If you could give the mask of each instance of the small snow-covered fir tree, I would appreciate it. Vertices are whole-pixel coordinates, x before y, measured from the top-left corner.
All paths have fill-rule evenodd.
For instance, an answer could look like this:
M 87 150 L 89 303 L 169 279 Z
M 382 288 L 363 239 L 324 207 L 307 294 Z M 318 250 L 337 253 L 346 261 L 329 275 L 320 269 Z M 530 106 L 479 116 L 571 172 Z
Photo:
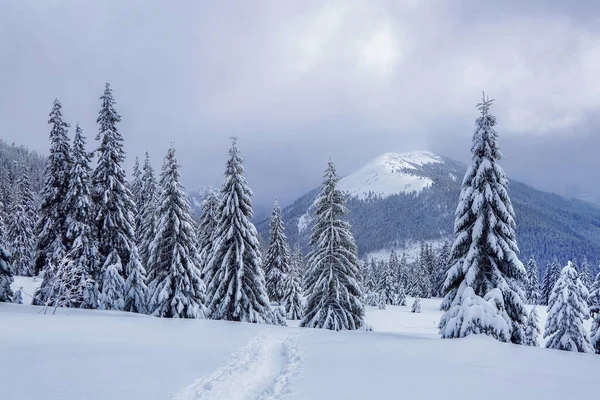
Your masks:
M 348 212 L 344 204 L 344 194 L 336 187 L 339 181 L 334 164 L 329 160 L 320 191 L 315 202 L 315 215 L 316 219 L 309 244 L 313 248 L 308 256 L 308 268 L 306 279 L 307 304 L 300 326 L 305 327 L 322 328 L 339 331 L 360 329 L 364 324 L 364 314 L 363 295 L 359 282 L 359 271 L 356 245 L 349 225 L 342 217 Z
M 581 352 L 593 352 L 583 321 L 590 315 L 585 300 L 588 295 L 587 290 L 578 277 L 577 272 L 570 261 L 563 269 L 560 276 L 555 285 L 551 294 L 548 307 L 548 315 L 545 328 L 544 338 L 547 338 L 546 347 L 553 349 Z
M 547 266 L 546 270 L 545 270 L 541 286 L 541 305 L 548 305 L 549 300 L 553 289 L 555 284 L 559 277 L 561 272 L 561 268 L 559 263 L 556 257 L 553 262 Z
M 215 233 L 219 219 L 218 213 L 219 205 L 219 200 L 218 193 L 213 190 L 209 190 L 202 202 L 202 212 L 199 220 L 198 229 L 198 247 L 200 254 L 200 268 L 202 273 L 202 277 L 205 282 L 210 281 L 210 277 L 206 276 L 208 262 L 211 258 Z
M 579 272 L 579 276 L 582 282 L 587 289 L 590 290 L 592 286 L 594 280 L 594 276 L 591 270 L 591 266 L 586 257 L 584 257 L 578 271 Z
M 39 211 L 39 218 L 36 228 L 37 245 L 36 250 L 35 269 L 34 274 L 38 273 L 50 265 L 57 265 L 63 260 L 53 258 L 53 256 L 59 254 L 61 246 L 66 248 L 66 195 L 68 190 L 70 165 L 70 151 L 67 130 L 69 126 L 62 118 L 62 104 L 55 98 L 48 123 L 52 125 L 51 131 L 49 136 L 51 144 L 47 167 L 45 173 L 45 182 L 41 195 L 41 201 Z
M 285 308 L 287 318 L 291 320 L 298 320 L 302 318 L 303 314 L 302 287 L 300 273 L 302 258 L 302 256 L 298 248 L 294 250 L 291 256 L 290 268 L 285 278 L 284 296 L 283 294 L 282 304 Z
M 535 304 L 528 315 L 525 327 L 524 334 L 524 345 L 529 346 L 539 346 L 539 337 L 541 333 L 539 325 L 539 318 L 537 312 Z
M 115 248 L 106 259 L 103 268 L 103 282 L 102 291 L 99 302 L 99 308 L 103 310 L 118 310 L 120 311 L 124 309 L 124 289 L 125 283 L 122 277 L 122 271 L 123 267 L 121 259 L 117 250 Z
M 31 210 L 34 200 L 32 191 L 26 171 L 21 171 L 21 176 L 18 181 L 16 191 L 16 195 L 12 202 L 10 214 L 11 220 L 8 232 L 8 240 L 12 246 L 12 269 L 15 274 L 23 276 L 33 276 L 34 246 L 35 248 L 34 235 L 35 221 L 32 219 Z
M 144 268 L 141 263 L 136 247 L 134 247 L 130 255 L 130 260 L 126 267 L 127 273 L 126 272 L 127 280 L 125 281 L 124 292 L 124 311 L 127 311 L 137 313 L 145 313 L 147 309 L 146 305 L 147 299 L 147 287 L 145 283 L 146 273 Z
M 67 208 L 67 215 L 66 219 L 67 231 L 66 237 L 71 246 L 68 255 L 74 268 L 84 271 L 79 282 L 83 287 L 79 288 L 82 296 L 79 306 L 83 308 L 97 308 L 99 295 L 97 282 L 101 277 L 101 271 L 97 259 L 98 252 L 96 238 L 94 220 L 94 207 L 91 197 L 91 184 L 90 179 L 91 169 L 89 165 L 90 157 L 85 148 L 86 140 L 79 125 L 77 125 L 72 147 L 70 178 L 66 200 Z
M 443 289 L 445 296 L 441 308 L 446 311 L 440 321 L 441 338 L 454 338 L 480 333 L 490 335 L 502 341 L 508 341 L 518 344 L 523 342 L 523 327 L 526 317 L 522 291 L 518 284 L 525 279 L 526 271 L 518 257 L 515 216 L 508 192 L 508 180 L 498 162 L 502 157 L 498 142 L 498 135 L 494 129 L 496 118 L 489 113 L 492 101 L 484 95 L 478 106 L 481 116 L 477 119 L 472 144 L 472 158 L 464 178 L 459 201 L 455 214 L 455 240 L 452 248 L 451 263 Z
M 540 292 L 539 275 L 539 270 L 536 262 L 534 259 L 530 259 L 527 264 L 526 268 L 527 274 L 525 289 L 527 300 L 529 304 L 534 305 L 540 304 L 541 296 Z
M 267 293 L 258 236 L 255 226 L 251 221 L 253 215 L 251 198 L 253 194 L 247 184 L 244 174 L 243 162 L 237 146 L 237 139 L 233 137 L 225 173 L 225 181 L 221 190 L 221 200 L 218 213 L 219 220 L 215 233 L 213 250 L 206 270 L 208 301 L 211 319 L 263 323 L 273 323 L 272 312 Z
M 380 301 L 387 305 L 394 305 L 396 297 L 396 287 L 394 279 L 394 271 L 393 267 L 390 263 L 386 263 L 383 267 L 379 279 L 378 290 Z
M 132 175 L 132 180 L 130 186 L 130 190 L 133 202 L 135 203 L 137 211 L 141 209 L 143 205 L 143 187 L 142 172 L 140 168 L 139 158 L 135 157 L 134 165 Z M 137 212 L 135 218 L 135 228 L 136 234 L 139 232 L 141 224 L 141 214 Z
M 107 82 L 103 95 L 99 98 L 102 102 L 97 121 L 100 128 L 95 140 L 100 140 L 100 145 L 96 152 L 98 156 L 98 163 L 93 173 L 94 199 L 97 208 L 96 221 L 98 238 L 99 262 L 103 262 L 110 253 L 116 250 L 122 263 L 127 265 L 135 243 L 135 221 L 136 207 L 127 183 L 126 174 L 122 166 L 125 159 L 125 153 L 123 149 L 123 138 L 116 126 L 122 119 L 115 109 L 115 103 L 110 86 Z M 125 273 L 121 268 L 120 273 Z
M 440 253 L 437 259 L 435 276 L 433 286 L 433 295 L 437 297 L 443 296 L 443 285 L 446 278 L 447 272 L 449 267 L 450 257 L 451 245 L 449 241 L 445 241 L 443 245 L 440 250 Z
M 143 169 L 142 180 L 141 205 L 137 211 L 137 219 L 140 221 L 139 226 L 139 230 L 136 234 L 138 241 L 140 259 L 142 264 L 146 269 L 148 282 L 153 279 L 154 275 L 149 269 L 148 260 L 150 256 L 150 247 L 155 237 L 156 225 L 157 195 L 158 197 L 157 184 L 153 168 L 150 162 L 148 151 L 146 153 Z
M 148 313 L 159 317 L 174 318 L 204 318 L 206 313 L 205 303 L 205 287 L 198 264 L 197 240 L 190 205 L 184 188 L 180 181 L 180 166 L 175 155 L 175 148 L 170 148 L 163 164 L 160 183 L 161 189 L 157 211 L 158 219 L 155 238 L 150 247 L 149 267 L 153 272 L 153 280 L 149 282 L 148 287 L 149 298 L 148 305 Z
M 588 305 L 590 313 L 595 314 L 600 314 L 600 271 L 596 276 L 594 281 L 591 286 L 588 301 Z
M 10 254 L 5 250 L 4 243 L 0 242 L 0 302 L 12 302 L 14 294 L 12 290 L 11 285 L 14 280 L 12 272 L 10 266 Z
M 396 297 L 395 305 L 402 306 L 406 306 L 406 295 L 404 287 L 401 283 L 398 287 L 398 289 Z
M 418 297 L 416 297 L 411 307 L 411 312 L 414 313 L 420 313 L 422 312 L 421 307 L 420 298 Z
M 22 293 L 23 288 L 21 285 L 14 293 L 12 301 L 12 303 L 17 304 L 23 304 Z
M 384 310 L 386 309 L 386 304 L 385 300 L 383 296 L 379 295 L 378 297 L 378 301 L 377 305 L 379 309 Z
M 263 264 L 265 273 L 267 292 L 270 300 L 276 302 L 281 302 L 285 292 L 285 286 L 286 276 L 290 268 L 290 253 L 289 246 L 285 232 L 280 208 L 276 199 L 275 201 L 270 220 L 270 232 L 269 243 Z

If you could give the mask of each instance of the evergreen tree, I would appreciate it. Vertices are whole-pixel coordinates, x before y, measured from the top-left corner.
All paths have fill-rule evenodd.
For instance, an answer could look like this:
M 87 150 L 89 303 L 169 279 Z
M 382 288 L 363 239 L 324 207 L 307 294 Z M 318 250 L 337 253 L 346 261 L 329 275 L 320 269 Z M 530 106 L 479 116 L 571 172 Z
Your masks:
M 449 241 L 445 241 L 440 251 L 439 256 L 437 260 L 436 272 L 434 280 L 433 291 L 434 296 L 443 296 L 443 287 L 446 277 L 449 266 L 450 259 L 451 245 Z
M 422 312 L 421 308 L 420 299 L 419 297 L 416 297 L 412 305 L 411 310 L 412 313 L 420 313 Z
M 286 275 L 290 268 L 290 256 L 289 245 L 285 234 L 281 211 L 277 201 L 275 199 L 270 221 L 270 232 L 269 245 L 265 255 L 264 266 L 267 292 L 271 301 L 280 302 L 284 298 Z
M 92 189 L 90 179 L 91 169 L 89 165 L 91 156 L 85 149 L 86 139 L 83 135 L 81 128 L 77 124 L 72 148 L 70 178 L 68 189 L 65 201 L 67 205 L 67 214 L 66 218 L 67 232 L 66 237 L 70 245 L 68 256 L 72 263 L 72 267 L 83 272 L 78 276 L 79 284 L 83 285 L 77 292 L 81 294 L 79 306 L 83 308 L 97 308 L 99 295 L 97 282 L 101 277 L 100 267 L 97 260 L 98 253 L 94 221 L 94 207 L 91 196 Z
M 595 314 L 600 313 L 600 271 L 596 276 L 594 281 L 591 286 L 590 293 L 588 300 L 588 304 L 590 313 Z
M 444 286 L 445 296 L 441 307 L 446 311 L 440 321 L 440 330 L 443 338 L 463 337 L 475 333 L 491 335 L 499 340 L 520 344 L 523 340 L 523 327 L 526 317 L 522 292 L 518 283 L 525 279 L 525 270 L 518 258 L 518 249 L 515 232 L 516 227 L 514 211 L 508 193 L 508 181 L 498 162 L 502 157 L 498 142 L 498 135 L 494 129 L 497 120 L 488 112 L 493 101 L 483 95 L 482 102 L 477 105 L 482 115 L 477 119 L 472 145 L 472 159 L 464 178 L 458 206 L 455 215 L 455 240 L 452 250 L 452 261 Z
M 594 280 L 594 276 L 589 263 L 586 257 L 584 257 L 578 272 L 579 272 L 579 276 L 582 282 L 587 289 L 590 290 L 592 286 Z
M 126 267 L 127 271 L 127 279 L 124 288 L 124 311 L 127 311 L 137 313 L 145 313 L 146 311 L 147 288 L 145 282 L 145 270 L 140 261 L 139 256 L 137 253 L 137 248 L 134 247 L 130 256 L 130 261 Z
M 392 268 L 391 264 L 387 263 L 383 265 L 382 272 L 379 279 L 378 289 L 380 301 L 387 305 L 394 305 L 396 297 L 396 293 L 394 281 L 394 272 Z
M 539 271 L 537 264 L 534 259 L 530 259 L 527 264 L 526 268 L 527 274 L 527 278 L 526 282 L 525 289 L 527 300 L 529 304 L 534 305 L 540 304 L 540 296 Z
M 590 338 L 591 346 L 593 347 L 595 354 L 600 354 L 600 313 L 596 313 L 593 318 L 591 328 L 590 334 Z
M 406 306 L 406 295 L 404 287 L 400 284 L 398 288 L 398 293 L 397 293 L 395 305 L 402 306 Z
M 524 345 L 529 346 L 539 346 L 539 337 L 541 332 L 539 325 L 539 318 L 537 312 L 535 304 L 531 310 L 527 318 L 524 333 Z
M 587 333 L 582 321 L 590 315 L 585 300 L 588 295 L 587 290 L 581 282 L 570 260 L 567 265 L 563 269 L 560 276 L 555 285 L 551 294 L 548 307 L 548 315 L 544 335 L 547 340 L 546 347 L 561 350 L 583 352 L 593 352 Z
M 5 249 L 4 244 L 0 241 L 0 302 L 11 302 L 13 298 L 14 294 L 11 288 L 11 285 L 14 281 L 12 272 L 10 266 L 10 255 Z
M 365 261 L 366 266 L 365 275 L 364 279 L 365 283 L 364 285 L 367 292 L 372 292 L 376 290 L 378 284 L 375 280 L 375 274 L 376 267 L 374 259 L 371 258 L 370 262 Z
M 23 276 L 33 276 L 33 261 L 35 244 L 33 231 L 35 222 L 32 216 L 32 210 L 34 206 L 34 197 L 26 171 L 22 171 L 21 176 L 17 182 L 16 197 L 13 201 L 10 214 L 11 216 L 11 221 L 8 233 L 8 239 L 12 245 L 12 269 L 15 274 Z
M 148 152 L 146 152 L 143 170 L 142 179 L 141 206 L 137 209 L 138 220 L 140 221 L 139 230 L 137 234 L 141 264 L 146 268 L 148 283 L 154 278 L 154 274 L 149 268 L 148 262 L 150 255 L 150 248 L 155 236 L 156 227 L 157 195 L 157 184 L 153 168 L 150 162 Z
M 180 166 L 175 156 L 175 148 L 170 148 L 163 164 L 160 183 L 161 189 L 159 198 L 158 219 L 155 238 L 151 245 L 149 262 L 150 268 L 154 273 L 153 279 L 148 286 L 149 295 L 148 312 L 156 316 L 171 318 L 204 318 L 206 312 L 204 304 L 205 300 L 205 288 L 198 265 L 197 239 L 189 202 L 183 186 L 180 182 Z
M 117 128 L 117 124 L 122 119 L 114 107 L 115 103 L 110 86 L 107 82 L 103 96 L 99 97 L 102 103 L 97 120 L 100 129 L 96 139 L 101 141 L 97 150 L 98 158 L 98 163 L 93 175 L 94 195 L 94 202 L 97 207 L 96 221 L 99 247 L 99 261 L 103 262 L 114 249 L 118 252 L 119 258 L 123 264 L 127 265 L 135 243 L 135 219 L 136 207 L 127 184 L 126 174 L 122 166 L 125 158 L 125 153 L 123 149 L 123 139 Z M 124 273 L 121 268 L 119 273 Z
M 333 163 L 329 161 L 320 191 L 315 203 L 315 214 L 316 220 L 309 245 L 313 247 L 308 256 L 308 269 L 306 278 L 307 300 L 304 317 L 299 326 L 337 330 L 352 330 L 361 328 L 364 324 L 363 294 L 358 281 L 359 268 L 358 270 L 357 248 L 348 223 L 342 219 L 347 212 L 344 202 L 344 195 L 337 187 L 339 180 Z
M 200 266 L 203 280 L 206 282 L 210 282 L 210 277 L 206 276 L 208 262 L 211 257 L 213 246 L 213 242 L 217 225 L 219 220 L 218 209 L 219 211 L 219 199 L 218 195 L 214 190 L 210 190 L 203 199 L 202 204 L 202 211 L 198 226 L 198 246 L 200 254 Z
M 39 212 L 39 220 L 36 227 L 37 247 L 36 246 L 35 275 L 50 265 L 57 265 L 63 260 L 53 258 L 54 255 L 60 254 L 60 247 L 66 247 L 66 208 L 65 201 L 69 183 L 70 155 L 69 143 L 67 132 L 68 125 L 62 118 L 62 104 L 55 98 L 48 123 L 52 125 L 50 136 L 50 153 L 45 174 L 45 183 L 41 195 L 41 202 Z
M 548 305 L 550 297 L 552 293 L 553 288 L 560 275 L 561 270 L 560 265 L 556 257 L 552 263 L 553 264 L 548 265 L 545 271 L 542 283 L 541 292 L 541 301 L 543 305 Z
M 287 318 L 291 320 L 298 320 L 302 318 L 303 314 L 302 289 L 300 275 L 301 261 L 302 257 L 299 249 L 296 249 L 292 254 L 290 268 L 285 277 L 285 285 L 282 303 L 285 308 Z
M 117 249 L 114 249 L 106 259 L 103 268 L 103 284 L 99 304 L 99 308 L 103 310 L 118 310 L 120 311 L 124 309 L 124 291 L 125 283 L 122 277 L 123 271 L 123 265 Z
M 142 220 L 141 221 L 142 216 L 140 211 L 144 205 L 143 192 L 143 181 L 142 172 L 140 169 L 139 157 L 135 157 L 131 183 L 130 188 L 132 199 L 136 206 L 135 225 L 135 231 L 137 236 L 139 234 Z
M 212 319 L 261 323 L 271 323 L 273 319 L 272 312 L 267 294 L 257 231 L 251 220 L 253 215 L 251 198 L 253 194 L 245 180 L 243 163 L 237 144 L 237 139 L 233 138 L 225 173 L 225 181 L 221 190 L 221 200 L 218 213 L 219 222 L 215 232 L 215 245 L 207 269 L 209 307 Z

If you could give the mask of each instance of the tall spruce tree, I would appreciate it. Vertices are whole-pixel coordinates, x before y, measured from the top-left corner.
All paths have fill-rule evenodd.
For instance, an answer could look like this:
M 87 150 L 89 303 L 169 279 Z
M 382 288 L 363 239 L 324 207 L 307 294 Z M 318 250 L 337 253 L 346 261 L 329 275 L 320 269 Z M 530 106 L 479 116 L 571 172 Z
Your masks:
M 210 282 L 210 277 L 206 275 L 208 262 L 211 258 L 215 233 L 219 219 L 218 213 L 219 207 L 219 198 L 217 192 L 211 189 L 202 200 L 202 211 L 198 226 L 198 246 L 200 254 L 200 266 L 203 280 L 206 282 Z
M 527 273 L 527 277 L 525 287 L 526 296 L 528 303 L 532 305 L 536 305 L 540 304 L 541 300 L 540 288 L 539 279 L 539 270 L 536 262 L 534 259 L 530 259 L 527 264 L 526 269 Z
M 436 265 L 436 271 L 433 283 L 433 296 L 439 297 L 443 296 L 443 287 L 446 277 L 449 266 L 450 260 L 451 245 L 449 241 L 445 241 L 443 245 L 440 250 Z
M 251 198 L 253 194 L 247 184 L 244 174 L 243 160 L 240 155 L 236 138 L 232 138 L 232 143 L 225 172 L 225 181 L 221 190 L 221 200 L 218 213 L 219 221 L 216 229 L 214 247 L 207 268 L 208 305 L 212 319 L 261 323 L 276 322 L 267 295 L 258 235 L 255 227 L 251 221 L 253 214 Z
M 49 275 L 53 272 L 45 270 L 52 265 L 56 265 L 63 260 L 54 258 L 55 255 L 60 254 L 60 247 L 66 247 L 66 196 L 69 184 L 70 158 L 69 140 L 67 134 L 69 124 L 62 119 L 62 106 L 59 100 L 55 98 L 48 123 L 52 125 L 49 137 L 51 144 L 47 167 L 45 171 L 45 182 L 42 191 L 38 222 L 36 228 L 37 241 L 35 267 L 35 275 L 44 269 Z
M 308 255 L 308 269 L 306 277 L 307 301 L 304 316 L 300 324 L 303 327 L 321 328 L 333 330 L 355 330 L 364 326 L 363 294 L 359 282 L 359 270 L 356 245 L 349 225 L 342 217 L 348 212 L 344 204 L 344 195 L 337 187 L 339 180 L 333 162 L 329 161 L 319 193 L 315 202 L 315 222 L 309 244 L 313 248 Z
M 516 227 L 514 211 L 508 193 L 508 181 L 498 162 L 503 157 L 498 144 L 498 135 L 494 129 L 496 118 L 489 113 L 492 101 L 484 95 L 478 106 L 481 116 L 477 119 L 472 144 L 472 159 L 464 178 L 459 201 L 455 214 L 455 239 L 452 251 L 452 262 L 444 286 L 445 296 L 441 307 L 446 311 L 440 321 L 440 331 L 443 338 L 454 338 L 480 333 L 490 335 L 502 341 L 508 341 L 519 344 L 523 342 L 523 327 L 526 317 L 522 291 L 518 284 L 525 279 L 526 272 L 518 257 L 518 249 L 515 231 Z
M 287 318 L 291 320 L 298 320 L 302 318 L 303 312 L 302 290 L 302 286 L 300 274 L 300 271 L 302 263 L 302 256 L 298 247 L 292 253 L 290 267 L 285 277 L 285 282 L 284 293 L 282 301 L 282 305 L 284 306 Z
M 34 206 L 34 195 L 26 171 L 22 170 L 15 189 L 16 194 L 11 206 L 10 217 L 11 221 L 8 232 L 8 239 L 12 245 L 12 269 L 15 274 L 23 276 L 33 276 L 33 260 L 35 248 L 34 234 L 35 222 L 33 219 L 35 214 L 31 214 Z
M 149 261 L 150 268 L 154 273 L 153 280 L 149 282 L 149 291 L 148 312 L 158 317 L 177 318 L 204 318 L 206 313 L 205 303 L 205 288 L 198 265 L 197 239 L 189 202 L 183 186 L 180 182 L 180 166 L 175 156 L 175 149 L 171 148 L 168 152 L 163 165 L 160 182 L 161 190 L 159 198 L 158 217 L 155 238 L 151 245 Z
M 91 157 L 85 148 L 86 140 L 79 125 L 76 125 L 75 136 L 72 144 L 70 179 L 66 198 L 67 210 L 66 222 L 67 226 L 67 232 L 66 237 L 70 245 L 67 257 L 72 261 L 64 267 L 72 267 L 80 271 L 78 283 L 83 286 L 74 293 L 81 293 L 82 297 L 78 303 L 81 308 L 97 308 L 100 295 L 97 282 L 101 279 L 101 270 L 97 260 L 98 254 L 94 221 L 95 213 L 91 196 L 92 192 L 90 179 L 91 169 L 89 165 Z
M 135 157 L 134 165 L 132 175 L 132 180 L 130 186 L 130 190 L 132 197 L 132 199 L 136 206 L 135 225 L 136 238 L 139 233 L 141 225 L 141 214 L 139 211 L 143 206 L 144 201 L 143 198 L 143 179 L 142 172 L 140 169 L 139 157 Z
M 110 86 L 107 82 L 103 95 L 99 98 L 102 102 L 97 121 L 100 130 L 95 140 L 100 140 L 100 145 L 97 150 L 98 160 L 97 166 L 93 173 L 94 201 L 97 207 L 96 221 L 98 237 L 100 261 L 102 264 L 105 259 L 113 250 L 117 251 L 122 264 L 127 265 L 135 243 L 135 219 L 136 207 L 127 183 L 126 174 L 122 166 L 125 159 L 125 153 L 123 149 L 123 139 L 117 128 L 121 118 L 115 109 L 115 103 Z
M 545 328 L 544 338 L 547 338 L 546 347 L 560 350 L 580 352 L 593 352 L 583 321 L 590 315 L 585 300 L 588 295 L 587 290 L 578 277 L 577 272 L 570 261 L 563 269 L 560 276 L 555 285 L 551 294 L 548 307 L 548 315 Z
M 154 274 L 149 269 L 148 261 L 150 256 L 150 246 L 154 239 L 155 235 L 157 219 L 156 215 L 157 205 L 157 184 L 153 168 L 150 162 L 148 151 L 146 152 L 142 176 L 142 190 L 140 199 L 141 205 L 137 211 L 137 217 L 140 222 L 139 231 L 137 235 L 140 259 L 142 264 L 146 269 L 148 281 L 154 278 Z
M 265 255 L 264 266 L 266 281 L 266 286 L 270 301 L 281 302 L 284 296 L 286 281 L 286 275 L 290 268 L 290 254 L 289 245 L 285 234 L 281 211 L 277 201 L 275 199 L 270 221 L 270 231 L 269 244 Z
M 561 272 L 561 268 L 558 260 L 554 257 L 554 261 L 548 265 L 544 273 L 541 288 L 541 304 L 548 305 L 554 286 L 559 277 Z
M 388 261 L 383 267 L 382 273 L 380 274 L 378 286 L 379 300 L 381 302 L 385 305 L 395 305 L 397 295 L 396 288 L 394 280 L 394 270 L 392 265 Z

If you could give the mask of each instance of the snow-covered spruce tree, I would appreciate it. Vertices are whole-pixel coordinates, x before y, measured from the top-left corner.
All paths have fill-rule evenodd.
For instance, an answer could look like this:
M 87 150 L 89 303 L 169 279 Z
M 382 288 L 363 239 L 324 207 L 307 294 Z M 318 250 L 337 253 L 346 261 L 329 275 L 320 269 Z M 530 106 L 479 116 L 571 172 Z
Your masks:
M 45 182 L 41 194 L 41 200 L 39 212 L 39 218 L 36 228 L 37 245 L 36 250 L 35 268 L 34 275 L 45 269 L 50 265 L 57 265 L 63 260 L 53 259 L 53 255 L 60 253 L 53 245 L 61 245 L 66 248 L 66 225 L 65 202 L 69 183 L 70 155 L 69 140 L 67 134 L 68 124 L 62 120 L 62 104 L 55 98 L 48 123 L 52 125 L 49 137 L 51 144 L 47 167 L 45 173 Z M 62 238 L 58 242 L 56 238 Z
M 146 313 L 147 295 L 147 287 L 145 283 L 146 273 L 144 268 L 141 263 L 136 247 L 134 247 L 130 256 L 130 260 L 126 267 L 127 272 L 126 273 L 127 279 L 124 288 L 124 311 L 127 311 L 137 313 Z
M 600 314 L 600 271 L 596 276 L 594 281 L 591 286 L 588 301 L 588 305 L 590 313 L 595 314 Z
M 539 337 L 541 333 L 539 325 L 539 318 L 537 312 L 535 304 L 528 315 L 525 327 L 524 334 L 524 345 L 529 346 L 539 346 Z
M 530 259 L 527 264 L 526 268 L 527 274 L 527 278 L 525 288 L 527 300 L 529 304 L 534 305 L 540 304 L 541 296 L 540 292 L 539 275 L 539 270 L 537 264 L 534 259 Z
M 34 232 L 35 222 L 32 218 L 31 210 L 34 200 L 32 191 L 26 171 L 22 171 L 22 174 L 18 181 L 15 189 L 16 195 L 12 203 L 10 213 L 10 223 L 8 231 L 8 240 L 11 244 L 12 250 L 12 270 L 16 275 L 29 276 L 33 276 L 33 262 L 35 242 Z M 27 207 L 31 208 L 28 211 Z
M 593 352 L 587 333 L 582 321 L 590 315 L 585 300 L 588 295 L 587 290 L 578 277 L 577 272 L 570 261 L 563 269 L 560 276 L 555 285 L 551 294 L 548 307 L 548 315 L 545 328 L 544 338 L 547 338 L 546 347 L 548 348 L 568 351 L 585 352 Z
M 110 86 L 107 82 L 103 96 L 99 97 L 102 103 L 97 120 L 100 129 L 96 139 L 101 141 L 97 150 L 98 162 L 93 174 L 93 184 L 94 188 L 93 197 L 97 208 L 96 221 L 98 238 L 99 262 L 103 263 L 106 257 L 114 250 L 118 252 L 121 262 L 126 266 L 129 262 L 130 254 L 135 245 L 135 219 L 136 207 L 127 184 L 126 174 L 122 166 L 125 158 L 125 153 L 123 149 L 123 139 L 117 128 L 117 124 L 122 119 L 114 107 L 115 103 Z M 100 282 L 101 288 L 104 283 Z M 121 268 L 120 273 L 124 273 Z
M 383 268 L 379 278 L 378 290 L 380 301 L 387 305 L 395 305 L 396 295 L 396 288 L 394 280 L 394 272 L 390 263 L 386 263 Z
M 0 242 L 0 302 L 12 302 L 14 294 L 12 290 L 11 285 L 14 280 L 12 272 L 10 266 L 10 254 L 5 250 L 4 243 Z
M 139 157 L 135 157 L 134 165 L 132 175 L 132 180 L 130 186 L 130 190 L 132 197 L 132 199 L 136 206 L 135 225 L 135 229 L 136 235 L 140 232 L 141 220 L 141 215 L 139 211 L 143 206 L 143 179 L 142 172 L 140 169 Z
M 210 277 L 206 276 L 208 262 L 211 257 L 213 246 L 213 242 L 217 225 L 219 220 L 218 212 L 219 208 L 219 200 L 218 193 L 214 190 L 210 190 L 203 199 L 201 206 L 202 210 L 198 226 L 198 248 L 200 255 L 200 267 L 203 280 L 206 282 L 210 281 Z
M 590 334 L 590 338 L 591 346 L 593 347 L 595 354 L 600 354 L 600 315 L 598 313 L 594 315 L 591 326 Z
M 584 257 L 578 271 L 579 272 L 579 276 L 582 282 L 587 289 L 590 290 L 592 286 L 594 279 L 593 273 L 592 273 L 590 264 L 589 263 L 586 257 Z
M 412 305 L 411 310 L 412 313 L 420 313 L 422 312 L 421 307 L 420 298 L 418 297 L 416 297 Z
M 395 305 L 402 306 L 406 306 L 406 295 L 404 287 L 401 283 L 398 288 L 398 290 L 396 298 Z
M 221 200 L 218 213 L 219 220 L 215 233 L 213 251 L 207 265 L 207 292 L 211 319 L 262 323 L 270 323 L 274 321 L 267 293 L 258 236 L 255 226 L 250 221 L 253 215 L 251 198 L 253 194 L 246 182 L 244 175 L 243 161 L 239 153 L 237 138 L 233 138 L 225 173 L 225 181 L 221 189 Z
M 559 277 L 561 272 L 561 268 L 558 261 L 555 257 L 553 262 L 547 266 L 546 270 L 545 270 L 541 286 L 541 305 L 548 305 L 549 300 L 553 289 L 555 284 Z
M 446 311 L 440 321 L 441 338 L 456 338 L 474 334 L 488 334 L 499 340 L 519 344 L 523 342 L 523 327 L 526 317 L 522 291 L 518 284 L 525 279 L 526 271 L 518 257 L 518 249 L 515 232 L 516 227 L 514 211 L 508 193 L 508 181 L 498 162 L 502 157 L 498 142 L 498 135 L 494 129 L 497 120 L 489 112 L 492 101 L 484 95 L 478 106 L 481 116 L 477 119 L 472 144 L 472 158 L 463 181 L 459 202 L 455 214 L 455 238 L 452 250 L 451 263 L 443 289 L 445 295 L 441 308 Z
M 140 221 L 139 230 L 136 235 L 138 240 L 139 252 L 141 263 L 146 269 L 148 282 L 155 276 L 149 269 L 148 260 L 150 256 L 150 247 L 155 237 L 156 223 L 157 195 L 158 197 L 157 184 L 153 168 L 150 163 L 148 151 L 146 152 L 142 177 L 142 185 L 141 206 L 137 211 L 137 217 Z
M 284 296 L 283 294 L 282 304 L 285 308 L 287 318 L 291 320 L 298 320 L 302 318 L 303 314 L 302 289 L 300 274 L 302 256 L 298 248 L 294 250 L 291 256 L 290 268 L 285 277 Z
M 344 195 L 337 187 L 339 180 L 333 162 L 329 161 L 319 193 L 315 202 L 315 222 L 309 244 L 313 248 L 308 255 L 308 269 L 306 277 L 307 301 L 304 316 L 300 324 L 303 327 L 321 328 L 333 330 L 355 330 L 364 326 L 363 294 L 359 282 L 359 271 L 356 245 L 349 225 L 342 217 L 348 212 L 344 204 Z
M 265 273 L 267 292 L 270 300 L 278 303 L 282 301 L 285 291 L 285 284 L 286 276 L 290 268 L 290 253 L 288 241 L 285 234 L 281 211 L 276 199 L 275 201 L 270 220 L 270 230 L 269 243 L 263 264 Z
M 103 284 L 102 291 L 99 302 L 99 308 L 103 310 L 115 310 L 122 311 L 124 308 L 124 289 L 125 283 L 122 277 L 123 264 L 116 248 L 107 257 L 103 266 Z
M 433 285 L 433 295 L 437 297 L 443 296 L 443 284 L 444 284 L 449 266 L 450 258 L 451 245 L 449 241 L 445 241 L 443 245 L 440 250 L 440 253 L 437 259 L 435 275 Z
M 161 189 L 157 211 L 158 219 L 155 238 L 150 247 L 149 267 L 153 272 L 153 280 L 149 281 L 148 288 L 149 297 L 148 306 L 148 313 L 159 317 L 174 318 L 204 318 L 206 313 L 205 303 L 205 288 L 198 265 L 197 239 L 189 202 L 184 188 L 180 181 L 180 166 L 175 156 L 175 149 L 170 147 L 164 161 L 162 169 L 160 183 Z
M 66 237 L 71 246 L 67 256 L 72 262 L 73 268 L 81 271 L 79 283 L 84 286 L 78 291 L 82 296 L 78 305 L 82 308 L 97 308 L 99 295 L 97 282 L 101 277 L 101 271 L 97 259 L 98 252 L 96 238 L 94 220 L 94 206 L 91 199 L 90 164 L 90 154 L 85 150 L 86 140 L 81 129 L 77 124 L 72 147 L 70 178 L 66 200 L 67 207 L 66 214 L 66 220 L 67 230 Z

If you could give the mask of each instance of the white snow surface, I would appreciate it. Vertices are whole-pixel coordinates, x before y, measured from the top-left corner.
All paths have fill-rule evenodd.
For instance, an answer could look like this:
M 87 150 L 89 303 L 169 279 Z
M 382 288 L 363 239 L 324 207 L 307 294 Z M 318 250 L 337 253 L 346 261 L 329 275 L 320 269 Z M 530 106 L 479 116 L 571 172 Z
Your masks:
M 3 398 L 14 400 L 35 399 L 81 400 L 116 399 L 138 400 L 255 399 L 269 400 L 278 399 L 476 399 L 497 400 L 511 398 L 556 400 L 594 397 L 600 382 L 600 356 L 574 353 L 500 343 L 486 336 L 473 336 L 463 339 L 441 340 L 437 332 L 440 299 L 421 299 L 422 314 L 410 313 L 410 307 L 367 308 L 367 321 L 375 332 L 341 332 L 218 321 L 162 319 L 121 312 L 59 309 L 56 315 L 40 314 L 41 307 L 0 303 L 0 386 Z M 538 307 L 541 325 L 545 323 L 546 307 Z M 16 278 L 22 285 L 28 278 Z
M 338 188 L 352 196 L 365 199 L 372 195 L 380 197 L 387 197 L 391 195 L 402 193 L 420 192 L 434 183 L 431 179 L 411 173 L 428 164 L 443 163 L 442 159 L 436 154 L 425 151 L 417 151 L 406 153 L 386 153 L 374 159 L 353 173 L 340 180 Z

